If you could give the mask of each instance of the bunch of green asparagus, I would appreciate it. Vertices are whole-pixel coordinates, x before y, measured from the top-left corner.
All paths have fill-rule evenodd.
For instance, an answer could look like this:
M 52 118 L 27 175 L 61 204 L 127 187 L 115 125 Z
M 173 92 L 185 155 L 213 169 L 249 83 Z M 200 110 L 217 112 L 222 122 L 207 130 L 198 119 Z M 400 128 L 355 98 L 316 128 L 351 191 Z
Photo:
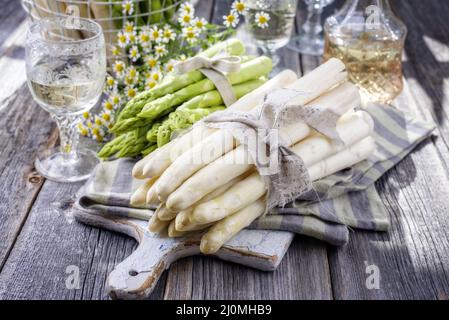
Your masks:
M 139 94 L 130 101 L 119 114 L 116 122 L 110 131 L 115 135 L 115 139 L 105 144 L 99 153 L 100 158 L 119 157 L 133 157 L 141 154 L 146 155 L 169 142 L 172 137 L 179 132 L 188 128 L 194 123 L 212 112 L 224 109 L 222 97 L 212 82 L 199 71 L 195 70 L 184 74 L 168 77 L 161 83 L 152 89 Z M 224 51 L 231 55 L 242 56 L 242 63 L 240 71 L 226 74 L 237 99 L 256 89 L 264 83 L 272 68 L 272 63 L 270 59 L 264 56 L 255 58 L 244 56 L 245 50 L 242 41 L 231 39 L 217 44 L 197 55 L 212 57 Z

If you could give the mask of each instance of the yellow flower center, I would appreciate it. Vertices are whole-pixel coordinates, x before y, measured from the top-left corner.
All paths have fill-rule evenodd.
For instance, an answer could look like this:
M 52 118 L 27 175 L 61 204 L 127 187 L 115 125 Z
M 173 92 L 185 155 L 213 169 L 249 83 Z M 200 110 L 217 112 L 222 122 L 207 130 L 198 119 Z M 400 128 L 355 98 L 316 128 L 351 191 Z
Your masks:
M 202 21 L 198 20 L 196 23 L 196 27 L 200 29 L 204 27 L 204 25 Z
M 132 88 L 130 88 L 127 93 L 130 98 L 131 96 L 131 98 L 135 96 L 136 95 L 136 91 Z
M 141 34 L 140 36 L 141 42 L 148 42 L 149 40 L 149 36 L 146 34 Z
M 237 2 L 235 7 L 237 11 L 242 12 L 243 12 L 245 8 L 245 4 L 241 2 Z
M 126 36 L 124 35 L 119 35 L 118 40 L 120 43 L 126 43 Z
M 109 78 L 107 79 L 107 83 L 109 86 L 113 86 L 115 82 L 113 78 Z
M 118 104 L 120 100 L 118 96 L 114 96 L 112 99 L 113 104 L 116 105 Z M 112 106 L 111 104 L 111 108 L 112 110 Z
M 164 33 L 164 37 L 166 38 L 170 38 L 172 34 L 173 33 L 169 30 L 165 30 Z
M 188 23 L 190 23 L 191 19 L 190 15 L 184 15 L 183 18 L 183 22 Z
M 121 64 L 119 63 L 115 65 L 115 70 L 118 72 L 122 72 L 124 70 L 124 66 Z
M 152 68 L 156 66 L 157 64 L 157 60 L 153 59 L 149 58 L 151 59 L 148 59 L 148 65 Z
M 133 25 L 129 24 L 127 26 L 126 24 L 125 31 L 128 33 L 132 33 L 134 29 Z
M 130 3 L 126 3 L 124 6 L 125 10 L 129 12 L 131 10 L 132 6 L 132 4 Z
M 228 15 L 226 19 L 229 23 L 230 23 L 234 22 L 235 18 L 233 15 Z
M 106 100 L 104 107 L 106 108 L 104 109 L 111 110 L 113 109 L 113 106 L 111 102 L 107 101 Z
M 102 116 L 105 121 L 110 121 L 111 117 L 110 114 L 106 113 L 105 112 Z
M 129 72 L 129 76 L 134 78 L 136 76 L 136 72 L 138 72 L 134 69 L 130 69 Z
M 267 18 L 264 16 L 259 16 L 259 23 L 264 24 L 267 22 Z
M 114 56 L 118 56 L 120 53 L 119 49 L 115 47 L 112 49 L 112 53 Z
M 89 113 L 88 112 L 84 112 L 83 115 L 84 118 L 87 119 L 89 118 Z
M 172 72 L 174 70 L 174 66 L 170 64 L 170 65 L 167 66 L 167 70 L 168 72 Z
M 149 88 L 154 88 L 156 85 L 156 83 L 154 82 L 149 82 L 148 85 Z
M 152 78 L 156 81 L 158 81 L 160 77 L 158 73 L 154 73 L 156 74 L 153 74 Z
M 129 37 L 130 42 L 135 42 L 136 39 L 134 34 L 130 34 Z
M 95 124 L 97 125 L 101 125 L 102 123 L 100 118 L 96 118 L 95 120 Z
M 157 31 L 153 31 L 153 33 L 152 34 L 154 39 L 160 38 L 159 37 L 159 32 Z

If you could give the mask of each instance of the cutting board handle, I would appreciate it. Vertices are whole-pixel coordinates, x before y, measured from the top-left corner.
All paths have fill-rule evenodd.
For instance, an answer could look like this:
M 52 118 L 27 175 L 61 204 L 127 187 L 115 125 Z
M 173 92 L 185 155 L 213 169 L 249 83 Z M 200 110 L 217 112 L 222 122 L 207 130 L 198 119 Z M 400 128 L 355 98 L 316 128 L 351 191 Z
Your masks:
M 145 233 L 142 238 L 138 248 L 127 258 L 115 267 L 108 277 L 106 289 L 111 298 L 116 299 L 145 299 L 152 292 L 164 270 L 169 268 L 170 264 L 178 259 L 189 256 L 199 254 L 200 237 L 196 238 L 189 238 L 188 241 L 181 241 L 170 238 L 157 236 L 149 233 Z

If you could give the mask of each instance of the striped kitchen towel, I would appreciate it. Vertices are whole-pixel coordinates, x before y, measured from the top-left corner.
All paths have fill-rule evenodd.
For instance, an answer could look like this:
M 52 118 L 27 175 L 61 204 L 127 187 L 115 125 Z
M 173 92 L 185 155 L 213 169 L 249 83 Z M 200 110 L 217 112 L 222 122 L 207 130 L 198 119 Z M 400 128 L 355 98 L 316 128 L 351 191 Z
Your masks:
M 421 142 L 432 134 L 435 125 L 407 118 L 401 111 L 389 106 L 371 105 L 365 110 L 370 113 L 374 121 L 374 136 L 377 146 L 376 152 L 368 159 L 352 167 L 315 182 L 313 191 L 305 195 L 283 208 L 276 208 L 267 215 L 257 220 L 249 227 L 255 229 L 268 229 L 289 231 L 314 237 L 335 245 L 345 244 L 349 237 L 349 228 L 383 231 L 389 230 L 389 222 L 386 210 L 374 185 L 375 181 L 400 161 Z M 144 181 L 131 178 L 131 173 L 135 160 L 129 159 L 122 159 L 114 161 L 103 162 L 97 167 L 93 175 L 81 190 L 77 203 L 78 208 L 93 214 L 122 216 L 148 220 L 154 211 L 147 209 L 131 208 L 129 204 L 130 196 Z

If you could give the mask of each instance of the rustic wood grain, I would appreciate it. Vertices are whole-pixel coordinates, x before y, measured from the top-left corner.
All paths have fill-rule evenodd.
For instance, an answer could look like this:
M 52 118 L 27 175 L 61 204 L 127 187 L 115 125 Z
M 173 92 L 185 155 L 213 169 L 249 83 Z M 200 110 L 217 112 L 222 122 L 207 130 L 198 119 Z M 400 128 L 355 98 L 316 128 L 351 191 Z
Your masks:
M 26 12 L 22 8 L 19 0 L 0 0 L 0 48 L 4 42 L 11 34 L 15 30 L 20 21 L 24 20 L 26 16 Z
M 128 237 L 88 226 L 75 222 L 71 214 L 71 208 L 80 184 L 62 184 L 46 181 L 34 205 L 19 237 L 0 276 L 0 299 L 105 299 L 105 285 L 107 276 L 111 272 L 115 265 L 122 261 L 136 249 L 136 243 Z M 79 289 L 67 289 L 66 284 L 67 275 L 65 270 L 69 266 L 79 267 L 80 281 Z M 163 298 L 164 278 L 154 292 L 152 298 Z

